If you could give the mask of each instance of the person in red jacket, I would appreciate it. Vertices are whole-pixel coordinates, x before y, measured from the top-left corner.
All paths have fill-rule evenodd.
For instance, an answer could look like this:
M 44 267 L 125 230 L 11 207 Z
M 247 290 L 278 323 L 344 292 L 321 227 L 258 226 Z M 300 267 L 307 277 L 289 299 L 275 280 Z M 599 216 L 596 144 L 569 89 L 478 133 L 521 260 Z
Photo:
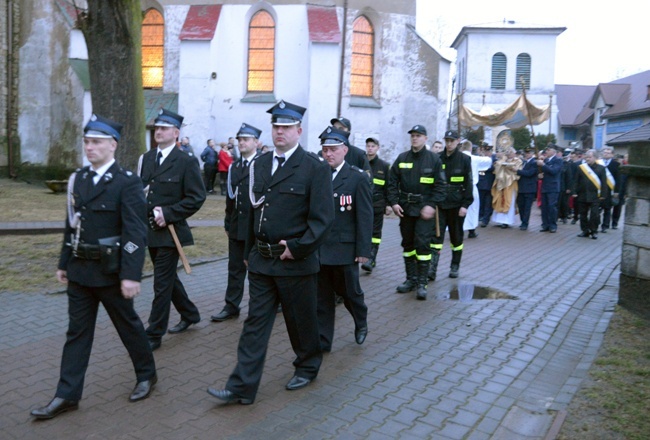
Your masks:
M 219 153 L 218 171 L 220 176 L 220 191 L 221 195 L 226 195 L 226 190 L 228 174 L 228 170 L 233 161 L 232 144 L 221 143 L 221 149 Z

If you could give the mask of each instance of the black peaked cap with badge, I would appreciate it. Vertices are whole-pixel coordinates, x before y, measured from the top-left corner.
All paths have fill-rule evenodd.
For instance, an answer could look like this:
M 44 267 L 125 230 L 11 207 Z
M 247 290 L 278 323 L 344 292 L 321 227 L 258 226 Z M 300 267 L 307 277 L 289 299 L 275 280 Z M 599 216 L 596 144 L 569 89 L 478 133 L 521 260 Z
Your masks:
M 453 130 L 449 130 L 445 132 L 444 138 L 447 139 L 452 139 L 454 140 L 459 139 L 459 135 L 457 131 Z
M 173 127 L 180 129 L 183 123 L 184 117 L 167 109 L 161 108 L 158 115 L 154 121 L 154 126 Z
M 343 116 L 339 116 L 338 118 L 334 118 L 330 120 L 330 124 L 333 126 L 337 121 L 346 127 L 347 127 L 348 131 L 351 131 L 351 121 Z
M 348 145 L 349 133 L 343 130 L 338 129 L 332 126 L 328 126 L 319 136 L 321 140 L 321 145 L 327 146 Z
M 412 129 L 408 131 L 408 134 L 417 133 L 427 136 L 427 131 L 425 126 L 421 125 L 414 125 Z
M 236 138 L 245 137 L 253 137 L 257 139 L 259 139 L 262 132 L 263 131 L 253 126 L 243 122 L 236 136 Z
M 84 128 L 84 137 L 95 138 L 112 138 L 119 142 L 120 139 L 121 131 L 123 127 L 122 125 L 109 119 L 93 114 Z
M 271 122 L 274 125 L 278 125 L 287 126 L 299 124 L 302 121 L 306 108 L 282 100 L 266 111 L 272 115 Z

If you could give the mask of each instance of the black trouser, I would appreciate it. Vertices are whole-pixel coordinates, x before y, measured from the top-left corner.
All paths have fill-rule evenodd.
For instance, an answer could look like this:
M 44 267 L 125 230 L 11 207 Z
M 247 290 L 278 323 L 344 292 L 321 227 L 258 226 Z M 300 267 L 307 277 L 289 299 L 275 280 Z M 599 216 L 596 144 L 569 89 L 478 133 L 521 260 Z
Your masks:
M 536 193 L 519 193 L 516 200 L 521 222 L 521 226 L 528 227 L 532 206 L 536 199 Z
M 435 236 L 435 229 L 432 237 L 431 244 L 431 248 L 438 251 L 442 250 L 444 241 L 445 231 L 447 228 L 449 229 L 450 241 L 452 252 L 452 263 L 459 264 L 461 261 L 454 261 L 454 257 L 458 255 L 457 260 L 460 254 L 455 253 L 463 250 L 463 242 L 464 236 L 463 225 L 465 216 L 459 216 L 459 211 L 460 207 L 444 209 L 439 207 L 438 212 L 440 236 L 438 237 Z M 433 227 L 435 228 L 435 223 Z
M 212 164 L 204 163 L 204 171 L 205 183 L 206 191 L 214 191 L 214 184 L 217 172 L 216 165 Z
M 483 190 L 479 188 L 479 221 L 488 224 L 493 212 L 492 202 L 492 198 L 491 189 Z
M 615 206 L 613 207 L 612 218 L 612 227 L 617 227 L 618 225 L 624 203 L 625 202 L 624 197 L 620 197 L 619 199 L 619 203 Z
M 402 240 L 401 244 L 404 252 L 404 257 L 417 256 L 417 257 L 426 256 L 430 259 L 431 251 L 430 246 L 431 236 L 434 225 L 434 219 L 426 220 L 419 217 L 405 216 L 400 219 L 400 229 Z
M 247 268 L 244 262 L 244 255 L 245 241 L 229 238 L 228 243 L 229 260 L 228 261 L 228 282 L 226 290 L 225 299 L 226 304 L 223 310 L 231 314 L 238 314 L 240 309 L 239 306 L 243 297 Z
M 278 304 L 282 304 L 282 311 L 292 347 L 296 357 L 294 361 L 295 375 L 312 380 L 317 376 L 322 361 L 317 316 L 317 274 L 301 276 L 272 276 L 249 272 L 249 311 L 240 338 L 237 351 L 237 365 L 227 381 L 226 388 L 239 396 L 249 399 L 255 398 L 261 380 L 265 358 L 277 311 Z
M 578 209 L 580 218 L 580 227 L 583 232 L 588 234 L 597 232 L 600 221 L 599 206 L 599 202 L 597 201 L 592 203 L 584 202 L 577 202 Z
M 601 224 L 602 229 L 609 229 L 611 225 L 612 211 L 611 196 L 604 200 L 601 206 L 603 211 L 602 226 Z
M 373 217 L 372 245 L 373 244 L 379 245 L 381 242 L 383 225 L 384 221 L 384 216 L 385 210 L 383 209 L 381 210 L 374 210 Z
M 153 285 L 154 297 L 146 331 L 149 339 L 161 339 L 168 327 L 171 303 L 173 304 L 183 320 L 192 323 L 200 322 L 200 314 L 194 303 L 190 300 L 178 275 L 177 270 L 179 255 L 176 247 L 163 247 L 153 248 L 149 247 L 149 251 L 154 267 L 154 280 Z
M 116 329 L 121 340 L 128 352 L 135 370 L 137 382 L 151 379 L 156 373 L 154 359 L 144 329 L 142 322 L 134 309 L 132 299 L 127 299 L 122 296 L 120 284 L 102 287 L 86 287 L 70 281 L 67 288 L 69 324 L 61 362 L 60 378 L 55 396 L 68 400 L 76 401 L 81 400 L 85 376 L 88 365 L 93 342 L 99 303 L 101 302 Z
M 558 202 L 558 219 L 567 219 L 570 215 L 569 201 L 570 195 L 565 192 L 567 191 L 561 191 L 559 195 Z
M 336 293 L 343 298 L 343 304 L 352 317 L 355 324 L 355 329 L 367 327 L 367 307 L 364 301 L 364 294 L 358 287 L 359 272 L 358 263 L 347 265 L 321 265 L 320 271 L 318 275 L 318 318 L 321 348 L 327 351 L 331 350 L 334 332 L 336 301 Z

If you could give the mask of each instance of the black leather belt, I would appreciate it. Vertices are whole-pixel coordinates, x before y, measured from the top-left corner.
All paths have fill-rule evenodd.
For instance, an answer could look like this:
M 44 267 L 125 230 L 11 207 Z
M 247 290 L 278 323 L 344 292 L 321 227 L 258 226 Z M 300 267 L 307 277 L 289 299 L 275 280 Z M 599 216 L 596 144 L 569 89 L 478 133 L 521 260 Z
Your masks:
M 405 203 L 414 204 L 422 202 L 422 195 L 420 194 L 406 193 L 401 193 L 400 196 L 400 201 Z
M 74 257 L 81 259 L 92 260 L 100 260 L 100 246 L 98 245 L 78 244 L 77 249 L 73 249 L 73 253 Z
M 271 244 L 267 243 L 257 240 L 257 247 L 258 251 L 263 257 L 268 258 L 277 258 L 281 256 L 285 250 L 285 246 L 280 244 Z

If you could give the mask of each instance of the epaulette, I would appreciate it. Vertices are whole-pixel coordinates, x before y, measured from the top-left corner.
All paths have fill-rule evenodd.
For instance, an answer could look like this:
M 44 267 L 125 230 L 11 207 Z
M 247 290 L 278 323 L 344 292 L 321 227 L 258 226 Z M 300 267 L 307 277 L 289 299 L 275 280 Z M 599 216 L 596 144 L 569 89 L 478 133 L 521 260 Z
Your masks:
M 365 172 L 364 171 L 356 166 L 355 165 L 351 165 L 351 169 L 355 171 L 357 171 L 361 173 Z
M 309 151 L 307 152 L 307 156 L 311 158 L 320 161 L 318 162 L 323 162 L 324 160 L 323 158 L 319 156 L 316 153 Z

